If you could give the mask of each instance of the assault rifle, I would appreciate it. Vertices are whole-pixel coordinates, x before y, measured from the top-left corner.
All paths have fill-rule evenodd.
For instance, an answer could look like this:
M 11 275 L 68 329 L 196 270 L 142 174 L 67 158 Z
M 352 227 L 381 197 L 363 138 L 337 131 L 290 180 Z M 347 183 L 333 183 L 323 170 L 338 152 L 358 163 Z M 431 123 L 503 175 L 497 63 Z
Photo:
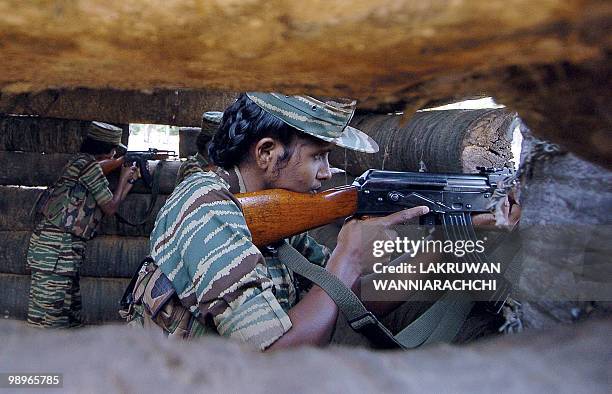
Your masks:
M 104 174 L 107 175 L 124 165 L 130 165 L 135 162 L 140 171 L 142 181 L 149 189 L 152 188 L 153 180 L 148 167 L 148 160 L 166 160 L 172 157 L 177 157 L 175 151 L 165 150 L 161 150 L 153 148 L 150 148 L 146 151 L 127 151 L 122 157 L 100 161 Z
M 154 148 L 150 148 L 146 151 L 127 151 L 122 157 L 100 161 L 104 175 L 107 175 L 124 165 L 127 166 L 135 162 L 140 171 L 142 181 L 151 192 L 151 198 L 147 209 L 143 217 L 137 221 L 131 221 L 121 215 L 117 212 L 115 215 L 119 221 L 130 226 L 139 226 L 148 222 L 153 216 L 155 206 L 159 192 L 159 180 L 161 173 L 161 166 L 164 160 L 177 156 L 174 151 L 166 150 L 159 150 Z M 163 160 L 160 161 L 153 177 L 149 171 L 148 160 Z
M 420 218 L 422 224 L 439 224 L 443 226 L 446 238 L 453 241 L 464 240 L 477 241 L 471 218 L 471 214 L 490 212 L 496 190 L 512 178 L 513 173 L 511 169 L 477 168 L 481 172 L 474 174 L 452 174 L 369 170 L 355 180 L 352 185 L 335 188 L 315 194 L 306 194 L 277 189 L 235 195 L 241 204 L 247 225 L 257 246 L 269 245 L 282 239 L 329 223 L 337 219 L 352 216 L 382 216 L 408 208 L 425 205 L 429 207 L 430 212 Z M 490 297 L 494 310 L 499 311 L 508 296 L 510 284 L 498 282 L 498 290 Z M 464 256 L 465 262 L 486 263 L 486 255 L 471 253 Z

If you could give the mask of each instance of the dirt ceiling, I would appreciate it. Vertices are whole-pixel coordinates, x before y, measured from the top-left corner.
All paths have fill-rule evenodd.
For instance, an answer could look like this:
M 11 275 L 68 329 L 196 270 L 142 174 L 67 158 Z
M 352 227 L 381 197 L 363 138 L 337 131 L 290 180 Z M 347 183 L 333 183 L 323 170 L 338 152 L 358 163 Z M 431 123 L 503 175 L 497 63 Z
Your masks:
M 360 98 L 362 108 L 381 110 L 404 109 L 410 114 L 420 107 L 460 98 L 487 95 L 517 111 L 537 134 L 557 142 L 597 163 L 609 166 L 612 149 L 608 141 L 611 121 L 609 113 L 612 2 L 591 0 L 488 0 L 433 0 L 428 2 L 376 0 L 251 1 L 140 0 L 40 1 L 0 0 L 0 92 L 3 96 L 49 89 L 85 88 L 142 91 L 173 89 L 240 91 L 249 90 L 269 90 Z

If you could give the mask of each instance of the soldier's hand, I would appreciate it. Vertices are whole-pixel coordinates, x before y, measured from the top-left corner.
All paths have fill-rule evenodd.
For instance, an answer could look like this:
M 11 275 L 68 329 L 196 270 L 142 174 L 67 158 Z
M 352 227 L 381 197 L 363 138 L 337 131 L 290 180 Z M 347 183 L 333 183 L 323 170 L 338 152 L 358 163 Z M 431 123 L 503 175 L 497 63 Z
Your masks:
M 135 172 L 133 174 L 132 179 L 134 182 L 141 178 L 142 176 L 140 169 L 141 168 L 135 167 Z
M 386 254 L 382 256 L 378 257 L 374 255 L 374 250 L 375 242 L 394 241 L 397 235 L 392 226 L 404 224 L 410 220 L 430 212 L 428 208 L 424 206 L 420 206 L 401 211 L 382 217 L 374 217 L 360 220 L 354 219 L 347 221 L 342 228 L 338 236 L 338 242 L 333 254 L 338 254 L 358 265 L 359 273 L 364 274 L 372 272 L 373 265 L 377 263 L 381 263 L 385 264 L 389 262 L 390 254 Z
M 139 178 L 134 176 L 139 172 L 135 162 L 130 166 L 123 166 L 121 170 L 120 178 L 120 182 L 123 183 L 132 183 Z
M 474 226 L 481 229 L 500 230 L 505 230 L 509 231 L 513 229 L 520 219 L 521 213 L 521 207 L 514 199 L 512 195 L 506 197 L 501 204 L 501 210 L 497 213 L 498 217 L 493 213 L 485 213 L 472 216 L 472 222 Z

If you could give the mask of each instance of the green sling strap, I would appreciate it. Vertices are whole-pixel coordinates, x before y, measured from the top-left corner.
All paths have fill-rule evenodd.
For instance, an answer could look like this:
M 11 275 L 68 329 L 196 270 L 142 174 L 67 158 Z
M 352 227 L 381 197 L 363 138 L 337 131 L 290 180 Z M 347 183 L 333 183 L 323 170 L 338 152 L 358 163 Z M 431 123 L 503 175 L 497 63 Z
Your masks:
M 415 348 L 424 344 L 439 342 L 450 342 L 457 334 L 474 304 L 465 293 L 456 293 L 451 296 L 448 292 L 437 301 L 419 317 L 394 336 L 372 313 L 368 311 L 359 298 L 336 277 L 323 268 L 311 263 L 294 248 L 284 241 L 278 249 L 278 257 L 289 269 L 311 281 L 320 287 L 330 296 L 349 323 L 352 329 L 364 335 L 377 347 L 387 349 L 399 348 L 404 349 Z
M 124 217 L 117 212 L 116 211 L 115 215 L 118 221 L 132 227 L 137 227 L 143 225 L 147 223 L 152 219 L 154 214 L 154 210 L 160 191 L 160 178 L 164 161 L 160 160 L 152 177 L 151 188 L 151 198 L 148 206 L 142 219 L 133 222 Z

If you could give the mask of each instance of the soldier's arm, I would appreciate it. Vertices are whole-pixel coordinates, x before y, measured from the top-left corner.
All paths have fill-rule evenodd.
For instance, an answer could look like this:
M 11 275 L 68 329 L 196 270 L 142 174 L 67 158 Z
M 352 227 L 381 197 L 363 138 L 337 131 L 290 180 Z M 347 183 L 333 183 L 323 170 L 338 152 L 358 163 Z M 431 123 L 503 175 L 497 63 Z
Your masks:
M 308 345 L 320 346 L 329 343 L 338 315 L 338 309 L 334 301 L 319 286 L 315 286 L 287 313 L 292 323 L 292 328 L 269 347 L 268 350 L 276 350 L 295 346 Z M 352 287 L 360 275 L 356 258 L 351 256 L 350 252 L 344 252 L 337 248 L 327 263 L 327 269 L 339 279 L 348 287 Z
M 387 216 L 362 220 L 351 220 L 344 225 L 338 237 L 338 243 L 327 263 L 326 269 L 333 274 L 349 288 L 353 288 L 363 273 L 371 271 L 371 267 L 376 261 L 372 256 L 372 241 L 386 235 L 388 230 L 391 226 L 399 224 L 428 212 L 427 207 L 417 207 L 391 214 Z M 338 309 L 334 301 L 319 286 L 315 286 L 288 313 L 292 323 L 293 327 L 273 344 L 269 349 L 278 349 L 302 345 L 322 345 L 329 342 L 338 314 Z
M 103 211 L 105 215 L 114 215 L 117 211 L 121 203 L 125 198 L 134 185 L 128 181 L 135 178 L 137 167 L 133 165 L 134 166 L 128 167 L 122 167 L 118 184 L 116 189 L 111 200 L 105 203 L 100 205 L 101 210 Z

